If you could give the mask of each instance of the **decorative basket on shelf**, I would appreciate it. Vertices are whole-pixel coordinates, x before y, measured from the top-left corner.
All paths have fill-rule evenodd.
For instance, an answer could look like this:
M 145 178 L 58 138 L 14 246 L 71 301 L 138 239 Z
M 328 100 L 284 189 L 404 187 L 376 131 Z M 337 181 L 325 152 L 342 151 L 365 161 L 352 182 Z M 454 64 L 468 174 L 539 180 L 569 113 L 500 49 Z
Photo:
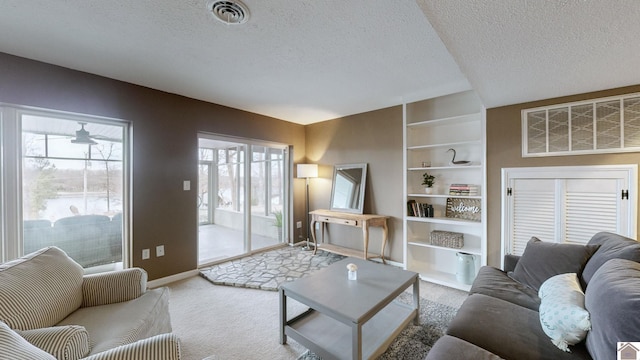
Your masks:
M 459 249 L 464 246 L 464 236 L 462 233 L 446 231 L 434 230 L 430 234 L 430 240 L 432 245 L 445 247 Z

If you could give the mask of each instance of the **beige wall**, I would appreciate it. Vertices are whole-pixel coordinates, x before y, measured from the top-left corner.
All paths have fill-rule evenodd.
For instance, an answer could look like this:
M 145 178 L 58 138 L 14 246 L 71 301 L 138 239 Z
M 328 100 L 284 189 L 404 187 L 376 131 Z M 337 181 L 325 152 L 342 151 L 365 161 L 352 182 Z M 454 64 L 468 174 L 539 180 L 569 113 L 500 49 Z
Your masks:
M 335 164 L 368 163 L 368 168 L 364 212 L 389 216 L 389 241 L 385 255 L 398 263 L 403 261 L 402 219 L 403 213 L 402 188 L 403 175 L 402 162 L 402 106 L 395 107 L 369 112 L 306 126 L 306 150 L 308 161 L 319 164 L 319 178 L 310 180 L 310 209 L 329 209 L 333 168 Z M 337 245 L 347 245 L 353 248 L 362 249 L 362 232 L 357 229 L 332 224 L 329 228 L 328 240 Z M 381 234 L 379 229 L 373 228 L 370 234 L 370 249 L 379 254 Z M 300 179 L 295 181 L 304 182 Z
M 304 157 L 305 137 L 304 126 L 131 84 L 0 53 L 0 103 L 5 103 L 117 118 L 131 121 L 133 125 L 133 161 L 132 184 L 133 188 L 132 221 L 133 266 L 143 267 L 149 274 L 151 280 L 197 269 L 197 216 L 195 191 L 186 192 L 182 190 L 183 179 L 197 183 L 198 132 L 208 132 L 264 140 L 293 145 L 294 162 Z M 165 257 L 141 260 L 142 249 L 161 245 L 165 246 Z M 296 218 L 303 219 L 303 202 L 296 200 Z M 296 186 L 294 198 L 303 198 L 303 187 Z
M 640 92 L 640 85 L 577 95 L 496 108 L 488 109 L 486 118 L 487 146 L 487 168 L 488 240 L 488 264 L 499 267 L 501 258 L 501 196 L 503 192 L 501 188 L 501 169 L 511 167 L 564 166 L 619 164 L 640 164 L 640 155 L 636 153 L 630 153 L 566 156 L 531 158 L 523 158 L 521 144 L 521 110 L 536 107 L 625 94 L 629 93 Z

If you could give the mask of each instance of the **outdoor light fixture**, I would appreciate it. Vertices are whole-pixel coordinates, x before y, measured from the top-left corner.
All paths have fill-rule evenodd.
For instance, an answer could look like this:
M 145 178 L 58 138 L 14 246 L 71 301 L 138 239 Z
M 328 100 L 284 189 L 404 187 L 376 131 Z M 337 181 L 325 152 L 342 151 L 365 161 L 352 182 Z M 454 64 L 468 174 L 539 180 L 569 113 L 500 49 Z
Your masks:
M 312 250 L 309 241 L 309 235 L 311 231 L 309 221 L 309 179 L 318 177 L 318 164 L 297 164 L 297 178 L 306 178 L 306 196 L 305 215 L 307 234 L 306 241 L 306 245 L 302 250 Z
M 80 126 L 81 124 L 81 129 L 76 131 L 76 138 L 71 140 L 71 143 L 80 144 L 94 145 L 98 143 L 90 137 L 90 133 L 84 129 L 84 125 L 88 124 L 84 122 L 79 122 Z

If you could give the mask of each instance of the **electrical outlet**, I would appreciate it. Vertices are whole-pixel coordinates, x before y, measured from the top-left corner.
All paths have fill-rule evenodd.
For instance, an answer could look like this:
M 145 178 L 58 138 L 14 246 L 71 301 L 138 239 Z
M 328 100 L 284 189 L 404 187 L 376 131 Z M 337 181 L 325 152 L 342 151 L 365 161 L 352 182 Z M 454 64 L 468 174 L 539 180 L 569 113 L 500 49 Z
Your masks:
M 142 260 L 145 260 L 150 258 L 150 249 L 143 249 L 142 252 Z
M 156 246 L 156 257 L 159 257 L 164 256 L 165 252 L 164 251 L 164 245 L 159 245 L 161 246 Z
M 296 228 L 299 229 L 303 228 L 302 227 L 302 222 L 300 221 L 299 220 L 296 224 Z

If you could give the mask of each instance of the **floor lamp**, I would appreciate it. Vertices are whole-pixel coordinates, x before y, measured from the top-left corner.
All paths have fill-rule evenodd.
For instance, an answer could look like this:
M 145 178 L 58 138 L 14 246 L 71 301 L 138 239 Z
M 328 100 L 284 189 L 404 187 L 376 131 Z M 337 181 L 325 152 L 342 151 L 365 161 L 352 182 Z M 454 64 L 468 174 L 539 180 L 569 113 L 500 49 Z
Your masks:
M 304 178 L 306 182 L 306 191 L 305 214 L 305 221 L 307 232 L 306 241 L 306 245 L 302 250 L 310 250 L 314 249 L 310 245 L 309 240 L 310 232 L 311 232 L 309 220 L 309 179 L 318 177 L 318 164 L 297 164 L 297 178 Z

